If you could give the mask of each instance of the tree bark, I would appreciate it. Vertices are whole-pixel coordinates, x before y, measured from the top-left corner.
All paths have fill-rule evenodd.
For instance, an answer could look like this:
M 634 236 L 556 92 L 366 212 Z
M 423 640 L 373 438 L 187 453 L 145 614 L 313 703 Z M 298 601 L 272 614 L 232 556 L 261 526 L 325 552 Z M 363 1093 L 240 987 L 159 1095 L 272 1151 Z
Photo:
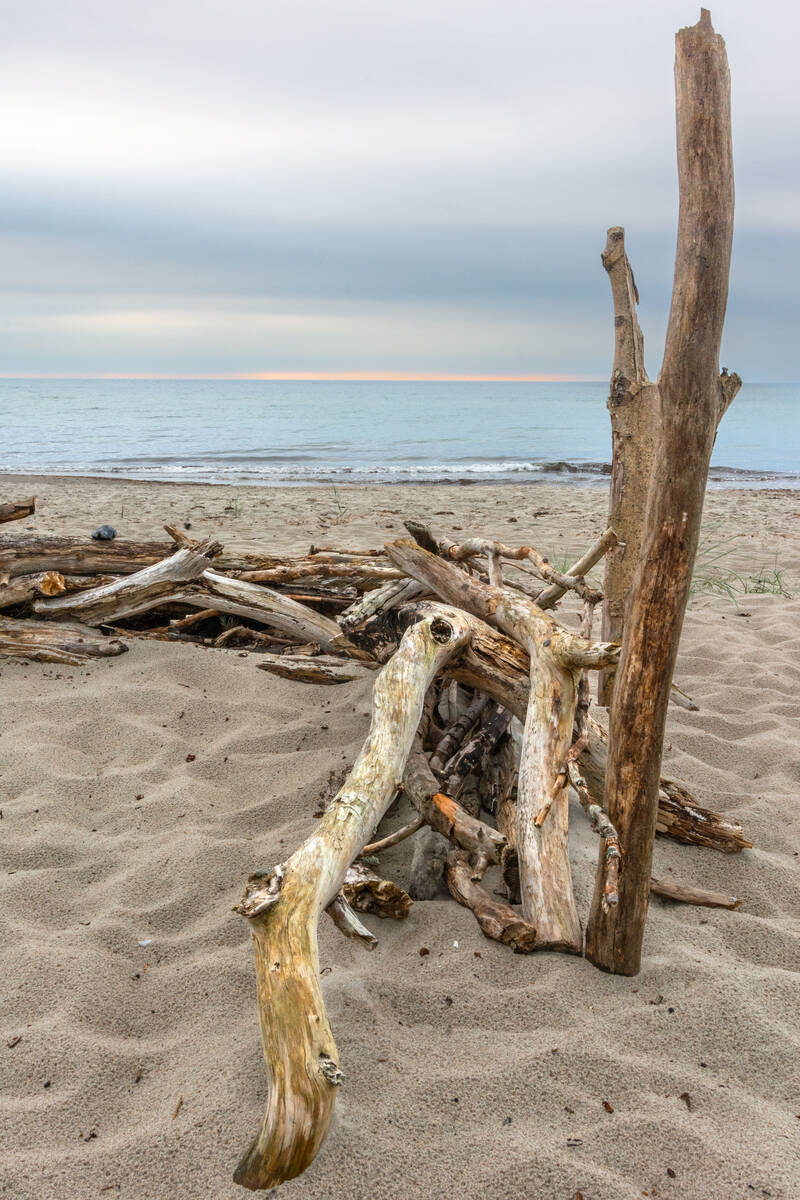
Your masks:
M 317 929 L 319 914 L 338 894 L 352 860 L 367 843 L 397 789 L 421 717 L 426 689 L 438 670 L 467 641 L 467 623 L 432 616 L 407 631 L 395 656 L 376 678 L 373 695 L 373 717 L 370 733 L 345 783 L 310 838 L 286 861 L 275 869 L 251 877 L 238 911 L 250 919 L 255 951 L 262 1038 L 270 1084 L 267 1108 L 259 1133 L 235 1172 L 235 1181 L 250 1189 L 271 1188 L 300 1174 L 314 1158 L 326 1134 L 332 1114 L 337 1086 L 343 1077 L 323 1001 L 318 972 Z
M 599 872 L 587 935 L 587 956 L 602 969 L 631 976 L 639 971 L 650 884 L 652 853 L 658 807 L 660 767 L 667 705 L 698 540 L 709 462 L 718 423 L 739 387 L 738 377 L 719 376 L 718 359 L 727 298 L 734 207 L 729 74 L 723 38 L 713 32 L 709 12 L 702 9 L 700 23 L 678 32 L 676 59 L 677 129 L 680 204 L 674 286 L 660 381 L 661 422 L 644 526 L 642 557 L 629 597 L 621 659 L 612 701 L 605 807 L 620 837 L 623 858 L 618 905 L 603 908 Z

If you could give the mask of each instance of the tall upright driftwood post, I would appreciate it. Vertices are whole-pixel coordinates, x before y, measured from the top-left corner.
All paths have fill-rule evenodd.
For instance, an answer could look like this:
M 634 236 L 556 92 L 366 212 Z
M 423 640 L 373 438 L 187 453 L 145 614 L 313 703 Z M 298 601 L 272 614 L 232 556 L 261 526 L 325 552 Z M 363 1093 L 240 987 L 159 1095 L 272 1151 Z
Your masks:
M 615 349 L 608 405 L 612 431 L 612 468 L 610 492 L 609 525 L 616 533 L 618 540 L 606 557 L 602 635 L 604 640 L 621 641 L 624 623 L 624 606 L 640 555 L 644 516 L 653 463 L 657 419 L 658 387 L 650 382 L 645 371 L 643 339 L 636 312 L 638 294 L 632 270 L 626 253 L 623 228 L 615 227 L 608 230 L 606 248 L 601 258 L 610 280 L 614 310 Z M 611 704 L 615 669 L 610 667 L 600 675 L 598 702 L 603 705 Z
M 698 25 L 680 30 L 676 39 L 677 140 L 680 205 L 674 284 L 664 357 L 659 381 L 660 413 L 654 471 L 647 500 L 641 560 L 628 599 L 622 649 L 612 703 L 606 785 L 606 808 L 620 838 L 623 857 L 618 904 L 611 908 L 604 904 L 599 870 L 587 934 L 587 956 L 600 968 L 627 975 L 638 973 L 649 891 L 666 711 L 698 539 L 709 463 L 718 424 L 741 384 L 738 376 L 719 375 L 718 361 L 728 292 L 734 204 L 729 75 L 724 39 L 713 31 L 709 12 L 703 8 Z

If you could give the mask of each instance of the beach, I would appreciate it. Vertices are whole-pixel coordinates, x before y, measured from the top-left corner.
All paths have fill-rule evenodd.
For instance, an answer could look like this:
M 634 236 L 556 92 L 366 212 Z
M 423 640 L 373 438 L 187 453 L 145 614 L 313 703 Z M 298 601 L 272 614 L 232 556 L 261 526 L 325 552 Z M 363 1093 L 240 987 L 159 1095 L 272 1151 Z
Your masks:
M 675 680 L 700 709 L 670 708 L 663 772 L 687 784 L 701 804 L 736 817 L 755 848 L 735 856 L 656 839 L 655 875 L 742 897 L 738 913 L 651 901 L 641 975 L 631 979 L 604 975 L 582 959 L 554 954 L 517 955 L 483 937 L 471 912 L 447 900 L 415 903 L 404 923 L 365 918 L 380 940 L 372 955 L 340 936 L 329 921 L 319 927 L 324 996 L 345 1073 L 328 1139 L 308 1172 L 280 1189 L 287 1200 L 459 1200 L 467 1194 L 498 1200 L 632 1200 L 637 1197 L 725 1200 L 796 1197 L 800 1175 L 800 699 L 800 491 L 712 490 L 707 497 L 697 572 L 727 577 L 729 590 L 698 590 L 689 603 Z M 258 1127 L 266 1100 L 250 933 L 233 908 L 251 871 L 278 863 L 309 834 L 317 800 L 355 759 L 370 722 L 370 680 L 329 688 L 292 682 L 256 671 L 257 654 L 130 638 L 128 654 L 79 668 L 3 661 L 0 665 L 0 810 L 2 959 L 0 1196 L 21 1200 L 106 1196 L 145 1200 L 229 1200 L 245 1194 L 230 1176 Z M 367 548 L 405 535 L 403 519 L 422 515 L 445 531 L 534 545 L 555 560 L 577 557 L 606 526 L 607 489 L 558 484 L 265 487 L 10 475 L 0 477 L 4 499 L 37 495 L 36 515 L 2 529 L 8 539 L 29 533 L 82 535 L 107 522 L 125 539 L 163 539 L 164 521 L 247 551 L 307 551 L 310 545 Z M 592 890 L 598 842 L 576 803 L 572 806 L 570 845 L 576 900 L 585 921 Z M 381 870 L 402 885 L 407 880 L 408 845 L 384 854 Z M 744 593 L 734 577 L 769 587 Z

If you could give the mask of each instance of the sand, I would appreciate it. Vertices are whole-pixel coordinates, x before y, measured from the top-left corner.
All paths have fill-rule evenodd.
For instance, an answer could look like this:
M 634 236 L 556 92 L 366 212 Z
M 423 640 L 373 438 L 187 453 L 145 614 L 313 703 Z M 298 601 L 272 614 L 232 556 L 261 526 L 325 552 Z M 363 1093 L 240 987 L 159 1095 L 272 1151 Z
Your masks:
M 656 874 L 742 896 L 739 913 L 652 903 L 642 973 L 633 980 L 605 976 L 582 960 L 549 954 L 520 957 L 483 938 L 471 914 L 448 900 L 415 904 L 404 924 L 367 919 L 381 940 L 371 955 L 321 925 L 325 997 L 346 1075 L 329 1138 L 308 1173 L 281 1189 L 287 1200 L 460 1200 L 467 1195 L 492 1200 L 621 1200 L 643 1196 L 706 1200 L 800 1195 L 800 753 L 800 599 L 770 595 L 696 597 L 688 613 L 676 679 L 701 705 L 699 713 L 670 709 L 666 768 L 693 788 L 701 802 L 736 815 L 756 845 L 739 857 L 657 841 Z M 309 833 L 316 797 L 353 759 L 368 727 L 369 682 L 324 689 L 277 679 L 255 670 L 255 656 L 139 640 L 126 655 L 81 669 L 5 663 L 0 667 L 2 940 L 0 1195 L 18 1200 L 84 1200 L 101 1195 L 139 1200 L 229 1200 L 246 1194 L 230 1181 L 233 1168 L 260 1122 L 266 1091 L 255 1004 L 253 959 L 246 922 L 230 911 L 250 870 L 274 864 Z M 366 546 L 402 533 L 402 516 L 427 512 L 446 528 L 532 541 L 550 554 L 581 550 L 604 525 L 604 491 L 570 486 L 270 489 L 7 477 L 3 496 L 39 495 L 37 515 L 2 531 L 85 533 L 107 520 L 125 537 L 157 537 L 163 520 L 191 521 L 192 530 L 246 548 L 303 550 L 310 543 Z M 788 590 L 800 594 L 800 493 L 719 491 L 708 496 L 704 545 L 727 539 L 725 564 L 749 573 L 779 564 Z M 576 808 L 571 849 L 578 907 L 588 910 L 597 845 Z M 386 856 L 387 872 L 403 883 L 407 850 L 400 846 Z

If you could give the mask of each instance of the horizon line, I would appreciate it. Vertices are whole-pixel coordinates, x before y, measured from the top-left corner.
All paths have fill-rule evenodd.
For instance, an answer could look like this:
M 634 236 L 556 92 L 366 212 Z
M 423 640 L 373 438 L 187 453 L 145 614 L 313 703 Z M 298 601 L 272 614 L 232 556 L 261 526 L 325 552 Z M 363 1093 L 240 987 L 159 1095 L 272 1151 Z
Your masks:
M 57 380 L 125 380 L 270 381 L 320 381 L 481 382 L 608 382 L 604 377 L 553 373 L 460 373 L 405 371 L 259 371 L 261 372 L 197 373 L 104 372 L 100 373 L 0 373 L 0 379 Z

